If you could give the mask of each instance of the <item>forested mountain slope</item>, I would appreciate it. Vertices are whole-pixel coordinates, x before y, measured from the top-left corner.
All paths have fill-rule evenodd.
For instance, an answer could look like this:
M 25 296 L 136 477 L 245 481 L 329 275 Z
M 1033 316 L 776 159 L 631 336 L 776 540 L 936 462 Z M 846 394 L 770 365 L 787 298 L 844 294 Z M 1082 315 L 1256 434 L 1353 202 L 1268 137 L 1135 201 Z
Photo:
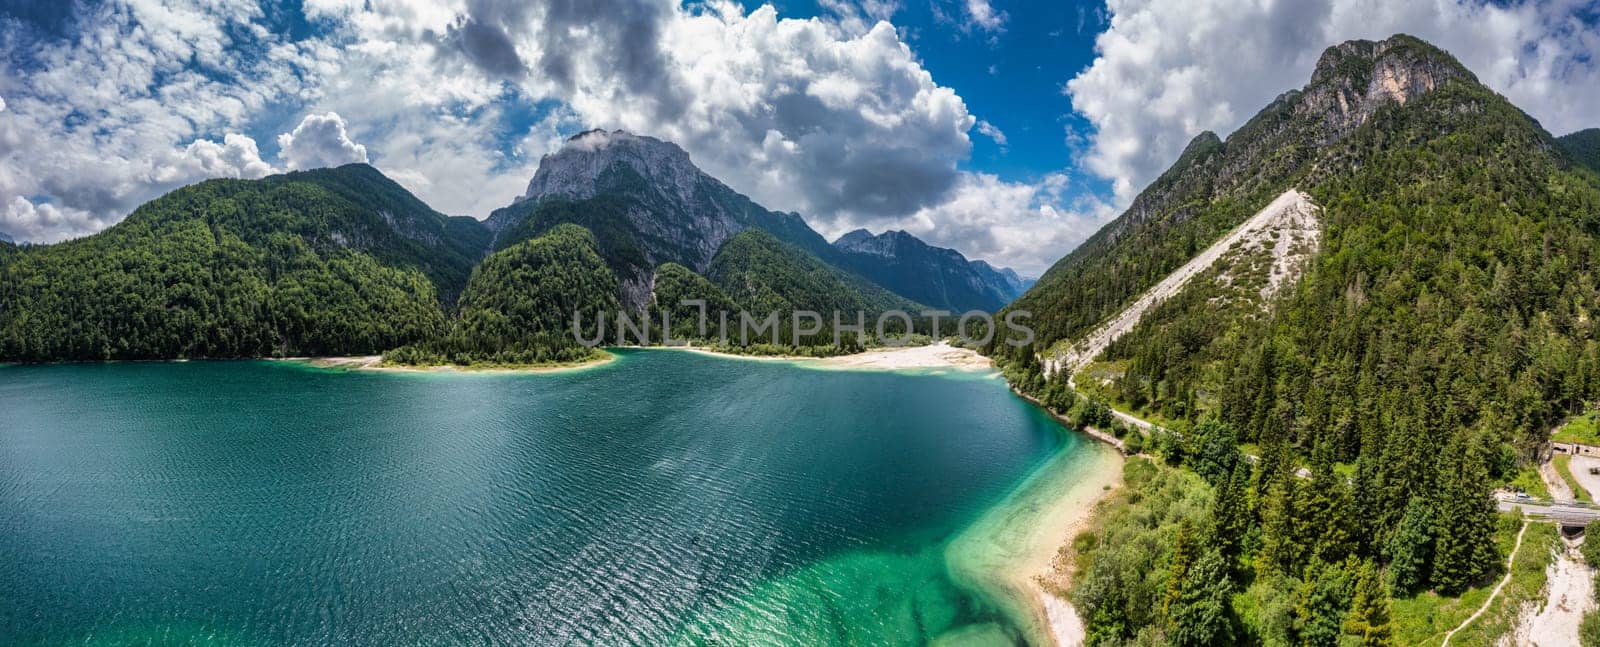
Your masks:
M 573 329 L 574 314 L 582 316 L 584 337 L 610 343 L 616 339 L 615 317 L 621 308 L 617 298 L 617 279 L 600 256 L 594 234 L 578 225 L 564 224 L 552 228 L 542 236 L 518 243 L 489 256 L 474 270 L 459 303 L 459 314 L 446 333 L 384 354 L 387 360 L 407 364 L 527 364 L 577 361 L 593 357 L 594 351 L 578 342 Z M 597 328 L 602 312 L 606 317 L 606 328 Z
M 1207 131 L 1192 140 L 1175 164 L 1140 194 L 1125 213 L 1050 268 L 1012 307 L 1032 311 L 1043 346 L 1081 335 L 1188 260 L 1319 167 L 1331 172 L 1336 165 L 1324 162 L 1329 144 L 1343 140 L 1387 106 L 1402 104 L 1454 79 L 1475 83 L 1475 77 L 1434 46 L 1404 35 L 1380 43 L 1353 41 L 1327 50 L 1306 88 L 1285 92 L 1224 141 Z
M 5 255 L 0 272 L 0 359 L 34 361 L 373 353 L 438 333 L 446 323 L 440 300 L 459 291 L 487 238 L 486 229 L 471 219 L 445 218 L 367 165 L 353 165 L 249 180 L 211 180 L 177 190 L 144 205 L 120 223 L 97 235 L 53 245 L 23 247 Z
M 763 314 L 773 308 L 876 313 L 895 307 L 915 313 L 922 307 L 838 266 L 844 254 L 809 228 L 799 216 L 768 211 L 696 169 L 682 150 L 668 143 L 622 133 L 591 132 L 574 138 L 564 150 L 545 159 L 529 188 L 530 197 L 495 213 L 487 223 L 439 214 L 370 166 L 358 164 L 248 180 L 211 180 L 177 190 L 142 206 L 122 222 L 95 236 L 49 246 L 0 247 L 0 360 L 28 361 L 368 354 L 410 345 L 408 359 L 506 363 L 570 359 L 571 340 L 550 334 L 549 317 L 571 317 L 570 310 L 536 318 L 528 308 L 600 303 L 593 293 L 553 294 L 560 289 L 593 290 L 604 284 L 619 310 L 639 315 L 650 306 L 658 266 L 721 280 L 722 295 Z M 481 297 L 490 286 L 525 285 L 530 273 L 548 278 L 568 262 L 574 275 L 593 281 L 537 281 L 538 292 L 519 299 Z M 579 248 L 591 250 L 603 262 L 608 280 L 601 280 Z M 479 286 L 475 300 L 455 304 L 471 275 Z M 516 334 L 500 326 L 506 322 L 532 327 Z M 514 264 L 498 254 L 514 250 L 522 255 Z M 496 251 L 475 274 L 480 258 Z
M 1272 644 L 1322 644 L 1392 638 L 1390 597 L 1407 598 L 1430 589 L 1450 596 L 1494 577 L 1501 565 L 1491 490 L 1508 479 L 1561 417 L 1600 395 L 1600 287 L 1600 176 L 1574 164 L 1549 133 L 1443 52 L 1408 36 L 1379 42 L 1354 41 L 1328 49 L 1306 88 L 1285 94 L 1223 143 L 1205 134 L 1124 215 L 1058 264 L 1013 307 L 1032 310 L 1041 327 L 1040 353 L 1085 333 L 1283 191 L 1299 188 L 1321 207 L 1321 242 L 1298 283 L 1240 307 L 1218 307 L 1230 294 L 1220 266 L 1153 310 L 1103 354 L 1100 373 L 1118 403 L 1170 422 L 1182 435 L 1156 434 L 1156 453 L 1201 475 L 1197 485 L 1164 484 L 1162 496 L 1199 487 L 1195 500 L 1150 525 L 1109 527 L 1081 557 L 1074 595 L 1094 643 L 1139 641 L 1208 644 L 1244 639 Z M 1009 359 L 1010 370 L 1028 390 L 1060 391 L 1037 374 L 1036 358 L 1020 354 Z M 1241 444 L 1260 460 L 1244 461 Z
M 1564 135 L 1557 141 L 1580 163 L 1600 173 L 1600 128 L 1591 128 Z

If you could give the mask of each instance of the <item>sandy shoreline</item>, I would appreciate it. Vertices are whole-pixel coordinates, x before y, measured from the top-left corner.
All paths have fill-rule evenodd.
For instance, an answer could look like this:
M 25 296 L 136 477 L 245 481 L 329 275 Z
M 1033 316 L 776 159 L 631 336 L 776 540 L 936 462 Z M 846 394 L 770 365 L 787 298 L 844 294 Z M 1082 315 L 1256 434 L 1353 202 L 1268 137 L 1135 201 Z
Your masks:
M 1076 647 L 1085 643 L 1085 627 L 1075 608 L 1065 597 L 1076 556 L 1072 548 L 1074 539 L 1087 529 L 1097 504 L 1122 485 L 1123 458 L 1114 454 L 1107 468 L 1095 471 L 1078 486 L 1065 493 L 1053 503 L 1053 511 L 1041 520 L 1036 546 L 1028 561 L 1019 565 L 1013 576 L 1026 578 L 1036 603 L 1035 611 L 1048 629 L 1048 636 L 1058 647 Z
M 692 352 L 726 358 L 756 361 L 780 361 L 820 367 L 848 369 L 892 370 L 931 368 L 947 368 L 963 370 L 987 370 L 993 367 L 990 359 L 972 350 L 953 346 L 947 342 L 941 341 L 937 343 L 919 346 L 880 348 L 853 354 L 822 358 L 798 356 L 758 356 L 718 352 L 704 347 L 684 346 L 654 346 L 645 348 L 653 350 L 675 350 Z
M 942 341 L 930 345 L 875 349 L 855 354 L 823 358 L 795 356 L 758 356 L 718 352 L 704 347 L 672 346 L 626 347 L 630 349 L 686 351 L 725 358 L 755 361 L 781 361 L 813 367 L 864 370 L 934 369 L 985 370 L 992 368 L 990 359 L 970 349 L 959 348 Z M 312 357 L 270 358 L 274 361 L 296 362 L 318 368 L 405 373 L 550 373 L 589 368 L 616 360 L 616 354 L 608 353 L 604 358 L 572 364 L 522 367 L 465 367 L 453 365 L 427 366 L 382 365 L 382 356 Z
M 1066 590 L 1068 569 L 1057 569 L 1059 560 L 1071 558 L 1072 540 L 1087 527 L 1097 503 L 1121 485 L 1123 459 L 1119 452 L 1103 444 L 1088 441 L 1072 452 L 1059 454 L 1037 470 L 1024 484 L 951 543 L 946 556 L 954 578 L 1002 603 L 1003 610 L 1022 630 L 1031 643 L 1049 645 L 1082 645 L 1085 631 L 1072 606 L 1061 594 Z
M 605 357 L 579 363 L 520 367 L 466 367 L 454 365 L 424 366 L 382 365 L 382 356 L 329 357 L 307 358 L 276 358 L 272 360 L 300 363 L 316 368 L 402 373 L 458 373 L 481 374 L 533 374 L 552 373 L 591 368 L 616 360 L 615 354 L 606 353 Z

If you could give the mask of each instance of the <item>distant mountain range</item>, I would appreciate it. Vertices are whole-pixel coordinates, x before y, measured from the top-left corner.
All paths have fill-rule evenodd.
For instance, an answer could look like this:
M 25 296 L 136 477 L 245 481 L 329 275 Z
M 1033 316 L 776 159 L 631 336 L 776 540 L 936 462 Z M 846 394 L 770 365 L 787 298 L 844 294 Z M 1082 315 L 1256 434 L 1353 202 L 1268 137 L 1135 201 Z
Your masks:
M 122 359 L 372 353 L 407 345 L 419 358 L 495 356 L 504 361 L 571 359 L 569 354 L 546 352 L 550 345 L 571 342 L 553 333 L 572 308 L 592 312 L 618 307 L 637 313 L 658 309 L 658 276 L 669 267 L 678 286 L 711 287 L 711 300 L 735 308 L 861 312 L 998 309 L 1024 288 L 1015 273 L 968 260 L 952 250 L 931 247 L 900 231 L 884 235 L 885 244 L 831 245 L 797 214 L 769 211 L 696 168 L 684 151 L 671 143 L 621 132 L 589 131 L 543 160 L 524 197 L 485 220 L 441 215 L 371 166 L 356 164 L 249 180 L 212 180 L 179 189 L 152 201 L 101 234 L 53 245 L 11 247 L 0 259 L 0 360 Z M 603 267 L 583 266 L 592 253 Z M 574 224 L 587 234 L 556 229 Z M 593 294 L 602 284 L 614 294 Z
M 959 312 L 969 310 L 995 311 L 1015 299 L 1032 284 L 1008 268 L 997 269 L 983 261 L 969 261 L 956 250 L 931 246 L 905 231 L 889 231 L 875 236 L 865 230 L 854 230 L 832 243 L 840 252 L 837 263 L 907 298 Z

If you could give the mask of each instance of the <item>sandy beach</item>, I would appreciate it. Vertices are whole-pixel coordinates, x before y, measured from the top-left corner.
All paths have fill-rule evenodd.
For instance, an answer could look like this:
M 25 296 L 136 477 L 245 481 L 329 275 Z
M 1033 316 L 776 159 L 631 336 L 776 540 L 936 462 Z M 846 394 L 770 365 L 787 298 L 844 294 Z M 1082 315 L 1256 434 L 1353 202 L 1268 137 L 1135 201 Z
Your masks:
M 989 358 L 969 349 L 955 347 L 943 341 L 934 344 L 893 348 L 879 348 L 855 354 L 824 358 L 793 356 L 757 356 L 717 352 L 703 347 L 685 346 L 659 346 L 641 347 L 650 350 L 673 350 L 693 352 L 725 358 L 755 361 L 783 361 L 818 368 L 833 368 L 855 370 L 951 369 L 966 370 L 987 370 L 993 367 Z M 616 356 L 607 352 L 606 357 L 592 361 L 572 364 L 526 367 L 465 367 L 453 365 L 429 366 L 383 365 L 381 356 L 279 358 L 274 360 L 304 363 L 317 368 L 408 373 L 438 373 L 442 372 L 479 373 L 547 373 L 589 368 L 613 361 Z
M 825 365 L 850 368 L 891 369 L 932 368 L 953 368 L 971 370 L 982 370 L 992 368 L 992 363 L 990 359 L 972 350 L 953 346 L 943 340 L 937 343 L 921 346 L 875 349 L 860 353 L 816 360 Z
M 1058 560 L 1071 560 L 1071 541 L 1086 528 L 1096 504 L 1121 484 L 1123 459 L 1117 450 L 1096 442 L 1085 442 L 1072 452 L 1054 457 L 1008 498 L 951 543 L 947 556 L 953 576 L 1001 601 L 1006 612 L 1034 644 L 1071 646 L 1083 644 L 1084 628 L 1072 606 L 1062 595 L 1067 590 L 1070 568 L 1057 568 Z
M 1076 557 L 1072 547 L 1074 539 L 1086 529 L 1097 504 L 1122 484 L 1122 456 L 1113 454 L 1104 469 L 1097 470 L 1076 487 L 1062 494 L 1053 507 L 1041 520 L 1028 561 L 1019 565 L 1017 577 L 1026 577 L 1039 604 L 1036 613 L 1041 612 L 1050 637 L 1059 647 L 1076 647 L 1085 643 L 1085 627 L 1072 604 L 1064 596 L 1069 587 L 1073 561 Z
M 972 350 L 953 346 L 943 340 L 935 344 L 874 349 L 854 354 L 823 358 L 796 356 L 759 356 L 717 352 L 703 347 L 685 346 L 653 346 L 647 348 L 687 351 L 727 358 L 755 361 L 782 361 L 822 368 L 881 370 L 930 369 L 946 368 L 964 370 L 987 370 L 993 367 L 990 359 Z

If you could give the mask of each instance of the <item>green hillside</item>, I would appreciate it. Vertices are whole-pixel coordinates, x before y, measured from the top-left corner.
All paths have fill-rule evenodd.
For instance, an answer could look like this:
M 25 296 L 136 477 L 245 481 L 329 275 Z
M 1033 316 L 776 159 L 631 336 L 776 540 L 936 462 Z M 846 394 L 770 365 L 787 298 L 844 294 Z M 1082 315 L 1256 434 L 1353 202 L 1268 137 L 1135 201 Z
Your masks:
M 1590 128 L 1565 135 L 1558 139 L 1559 143 L 1575 160 L 1593 170 L 1600 173 L 1600 128 Z
M 590 231 L 568 223 L 553 228 L 540 237 L 518 243 L 489 256 L 476 268 L 460 300 L 458 319 L 443 336 L 385 353 L 386 361 L 404 364 L 535 364 L 577 361 L 592 357 L 596 351 L 580 345 L 573 333 L 573 315 L 581 313 L 586 337 L 594 333 L 600 313 L 606 313 L 607 340 L 615 339 L 615 314 L 621 309 L 616 297 L 618 281 L 598 253 L 595 237 Z
M 0 360 L 25 361 L 264 356 L 372 353 L 436 334 L 446 325 L 440 302 L 460 288 L 475 259 L 472 249 L 485 241 L 482 228 L 439 215 L 367 165 L 354 165 L 252 180 L 213 180 L 179 189 L 140 207 L 122 222 L 97 235 L 54 245 L 18 248 L 6 253 L 0 283 Z
M 730 336 L 735 334 L 740 308 L 725 292 L 704 277 L 681 265 L 667 262 L 656 269 L 653 295 L 647 314 L 654 327 L 653 342 L 659 339 L 663 312 L 671 327 L 672 339 L 705 341 L 719 338 L 719 326 L 725 314 L 730 324 Z M 700 307 L 682 305 L 684 300 L 705 302 L 704 311 Z M 706 323 L 703 333 L 700 326 L 702 315 Z

